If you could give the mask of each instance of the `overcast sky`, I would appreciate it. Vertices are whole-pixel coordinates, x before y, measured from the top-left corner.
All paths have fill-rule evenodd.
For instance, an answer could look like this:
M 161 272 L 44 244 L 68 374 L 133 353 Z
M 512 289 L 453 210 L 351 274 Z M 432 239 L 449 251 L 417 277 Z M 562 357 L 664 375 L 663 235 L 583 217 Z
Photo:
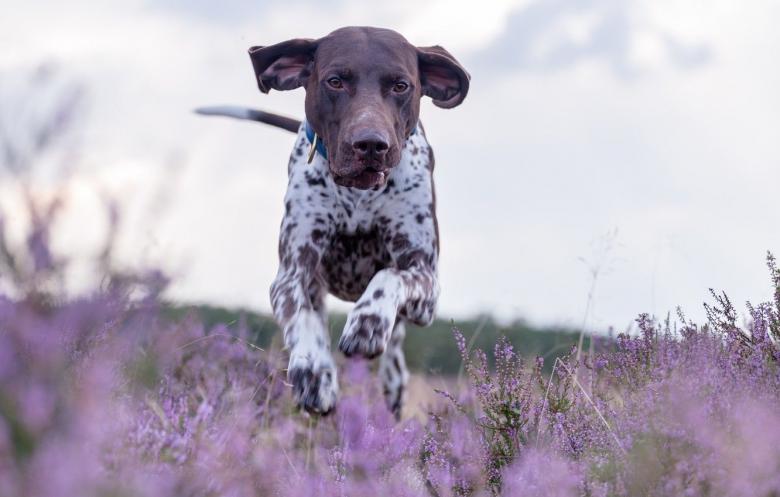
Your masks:
M 506 319 L 521 317 L 536 323 L 582 324 L 594 268 L 599 269 L 588 327 L 624 329 L 640 311 L 664 315 L 679 305 L 698 319 L 709 287 L 727 290 L 735 302 L 769 300 L 771 292 L 764 260 L 767 249 L 780 252 L 780 66 L 778 62 L 780 3 L 773 1 L 681 0 L 421 1 L 205 1 L 0 1 L 0 63 L 5 95 L 13 94 L 12 78 L 44 62 L 55 63 L 63 79 L 83 82 L 88 90 L 88 108 L 73 144 L 78 150 L 78 169 L 60 184 L 48 177 L 38 188 L 67 187 L 69 201 L 56 243 L 70 254 L 92 251 L 105 224 L 100 196 L 113 194 L 124 205 L 125 221 L 120 247 L 125 264 L 161 264 L 175 276 L 171 297 L 268 310 L 268 288 L 275 274 L 277 240 L 292 134 L 252 123 L 193 116 L 193 107 L 227 102 L 303 117 L 303 91 L 258 93 L 246 49 L 295 37 L 319 37 L 342 25 L 376 25 L 396 29 L 417 45 L 441 44 L 457 56 L 473 76 L 470 94 L 462 106 L 446 111 L 425 103 L 421 115 L 437 157 L 436 182 L 442 242 L 440 315 L 461 317 L 488 310 Z M 9 212 L 21 213 L 12 183 L 0 176 L 0 204 Z

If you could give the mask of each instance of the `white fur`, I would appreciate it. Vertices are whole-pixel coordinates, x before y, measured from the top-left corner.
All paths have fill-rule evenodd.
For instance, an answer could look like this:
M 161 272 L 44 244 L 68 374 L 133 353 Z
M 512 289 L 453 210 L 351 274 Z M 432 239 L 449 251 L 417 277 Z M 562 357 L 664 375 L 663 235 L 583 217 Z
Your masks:
M 313 383 L 294 386 L 302 396 L 297 401 L 312 411 L 326 412 L 332 408 L 338 392 L 334 363 L 328 344 L 326 316 L 322 298 L 331 283 L 320 262 L 329 252 L 334 237 L 376 232 L 383 234 L 385 249 L 393 259 L 388 267 L 368 276 L 370 280 L 349 316 L 340 341 L 342 351 L 373 357 L 385 351 L 380 367 L 390 406 L 402 401 L 408 375 L 402 353 L 403 319 L 426 325 L 432 320 L 439 289 L 436 272 L 438 252 L 429 146 L 422 132 L 416 130 L 405 143 L 399 164 L 390 171 L 386 185 L 369 191 L 339 186 L 334 182 L 325 159 L 317 153 L 310 165 L 307 161 L 310 146 L 302 125 L 288 166 L 289 182 L 285 200 L 286 212 L 282 223 L 280 239 L 280 267 L 271 291 L 274 314 L 284 331 L 286 344 L 290 349 L 289 371 L 306 371 L 308 375 L 290 379 L 310 378 L 309 371 L 318 379 L 316 393 L 307 388 Z M 323 371 L 328 372 L 328 382 L 320 375 Z

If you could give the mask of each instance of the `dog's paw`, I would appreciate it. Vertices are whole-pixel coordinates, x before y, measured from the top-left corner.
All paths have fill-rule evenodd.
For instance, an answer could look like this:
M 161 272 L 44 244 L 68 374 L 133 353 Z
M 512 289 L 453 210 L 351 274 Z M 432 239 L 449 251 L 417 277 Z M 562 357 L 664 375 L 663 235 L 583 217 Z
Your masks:
M 337 371 L 335 365 L 330 357 L 323 359 L 315 360 L 310 357 L 297 357 L 292 354 L 288 371 L 288 380 L 292 385 L 293 395 L 298 406 L 310 413 L 326 415 L 334 409 L 338 396 L 338 386 Z
M 402 309 L 401 314 L 411 322 L 419 326 L 429 326 L 433 321 L 436 309 L 437 302 L 435 298 L 424 298 L 422 299 L 414 300 L 410 302 Z
M 342 335 L 339 342 L 339 349 L 347 356 L 359 355 L 369 358 L 377 357 L 383 353 L 387 345 L 395 320 L 395 313 L 373 303 L 363 304 L 359 302 L 349 315 Z

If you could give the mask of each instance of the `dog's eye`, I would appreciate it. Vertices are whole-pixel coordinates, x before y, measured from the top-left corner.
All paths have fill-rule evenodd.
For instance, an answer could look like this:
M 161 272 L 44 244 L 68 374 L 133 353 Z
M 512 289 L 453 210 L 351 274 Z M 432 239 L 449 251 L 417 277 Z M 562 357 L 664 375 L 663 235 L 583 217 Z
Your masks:
M 340 89 L 343 88 L 343 83 L 341 79 L 337 77 L 332 77 L 327 80 L 328 85 L 332 88 L 336 89 Z
M 393 87 L 393 91 L 397 93 L 402 93 L 406 91 L 408 89 L 409 85 L 407 83 L 400 81 L 402 82 L 396 82 Z

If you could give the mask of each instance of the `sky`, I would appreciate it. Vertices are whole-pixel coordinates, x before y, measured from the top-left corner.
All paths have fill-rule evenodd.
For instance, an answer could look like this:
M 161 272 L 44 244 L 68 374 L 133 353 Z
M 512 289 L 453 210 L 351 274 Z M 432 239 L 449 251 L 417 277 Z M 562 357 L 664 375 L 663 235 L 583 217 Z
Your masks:
M 605 0 L 362 1 L 244 0 L 82 1 L 0 1 L 0 99 L 40 108 L 46 100 L 25 98 L 30 73 L 44 63 L 64 85 L 79 84 L 85 88 L 85 111 L 59 148 L 67 151 L 67 175 L 53 167 L 34 174 L 33 186 L 38 195 L 65 190 L 67 199 L 54 244 L 78 262 L 96 250 L 106 227 L 105 198 L 116 198 L 124 214 L 117 256 L 127 267 L 161 266 L 174 277 L 169 298 L 269 310 L 268 289 L 276 271 L 278 228 L 283 212 L 287 160 L 293 135 L 254 123 L 195 116 L 190 110 L 208 104 L 236 104 L 302 117 L 304 91 L 258 93 L 246 49 L 298 37 L 318 37 L 344 25 L 374 25 L 396 29 L 416 45 L 440 44 L 454 54 L 472 75 L 470 94 L 462 106 L 444 111 L 425 101 L 421 116 L 438 161 L 435 175 L 442 248 L 440 316 L 460 318 L 487 311 L 505 320 L 520 318 L 533 323 L 624 330 L 641 311 L 664 317 L 679 306 L 690 316 L 702 321 L 709 288 L 727 291 L 734 302 L 769 300 L 772 294 L 764 259 L 768 250 L 780 253 L 780 91 L 778 3 L 773 1 Z M 24 212 L 15 181 L 0 175 L 0 204 L 17 230 L 24 224 Z M 86 281 L 90 267 L 74 265 L 74 281 Z

